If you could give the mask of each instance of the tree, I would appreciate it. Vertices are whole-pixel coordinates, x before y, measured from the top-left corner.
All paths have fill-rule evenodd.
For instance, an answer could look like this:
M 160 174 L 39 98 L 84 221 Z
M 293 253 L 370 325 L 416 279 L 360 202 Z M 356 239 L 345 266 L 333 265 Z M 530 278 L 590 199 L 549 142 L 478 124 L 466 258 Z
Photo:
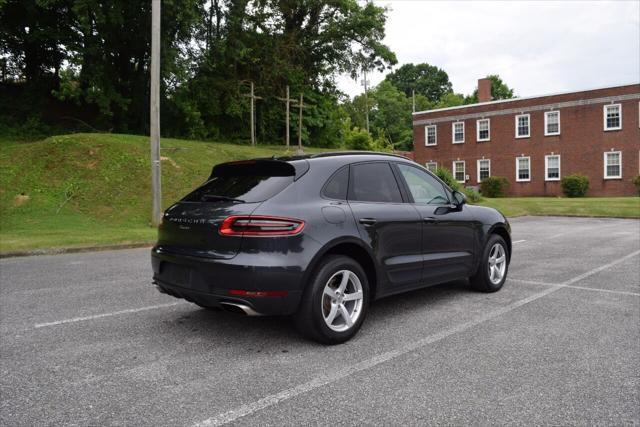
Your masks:
M 452 85 L 446 72 L 438 67 L 430 65 L 426 63 L 416 64 L 409 63 L 388 74 L 385 79 L 401 91 L 408 97 L 412 97 L 412 90 L 416 93 L 424 96 L 430 101 L 436 103 L 440 100 L 443 95 L 452 91 Z
M 375 107 L 371 113 L 371 121 L 374 132 L 379 139 L 385 139 L 396 148 L 402 150 L 410 150 L 412 146 L 411 117 L 411 104 L 409 99 L 391 83 L 387 81 L 383 81 L 371 92 L 371 96 L 375 101 Z
M 508 99 L 515 98 L 513 89 L 509 88 L 498 75 L 489 75 L 485 77 L 491 81 L 491 95 L 493 100 Z M 468 103 L 478 103 L 478 93 L 477 88 L 471 96 Z

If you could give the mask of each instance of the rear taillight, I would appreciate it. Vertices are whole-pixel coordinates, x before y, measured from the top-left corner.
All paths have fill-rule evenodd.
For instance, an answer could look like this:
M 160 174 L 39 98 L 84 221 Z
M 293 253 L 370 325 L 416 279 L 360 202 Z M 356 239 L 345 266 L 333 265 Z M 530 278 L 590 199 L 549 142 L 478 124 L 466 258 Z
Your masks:
M 220 234 L 226 236 L 262 236 L 266 237 L 273 236 L 289 236 L 299 234 L 305 226 L 305 222 L 301 220 L 290 218 L 266 216 L 230 216 L 223 221 L 219 229 Z

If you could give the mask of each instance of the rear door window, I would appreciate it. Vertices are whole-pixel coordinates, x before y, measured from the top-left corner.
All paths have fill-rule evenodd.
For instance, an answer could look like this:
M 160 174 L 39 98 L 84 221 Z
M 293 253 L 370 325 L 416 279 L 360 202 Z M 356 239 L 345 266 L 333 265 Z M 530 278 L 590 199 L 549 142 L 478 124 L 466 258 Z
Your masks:
M 401 193 L 389 163 L 385 162 L 376 162 L 374 163 L 366 163 L 351 165 L 351 184 L 349 188 L 349 200 L 356 201 L 402 203 Z
M 220 165 L 215 167 L 209 180 L 184 198 L 183 201 L 194 202 L 214 202 L 234 199 L 236 201 L 250 203 L 259 202 L 269 199 L 280 192 L 294 181 L 295 169 L 289 164 L 282 162 L 275 162 L 247 161 Z

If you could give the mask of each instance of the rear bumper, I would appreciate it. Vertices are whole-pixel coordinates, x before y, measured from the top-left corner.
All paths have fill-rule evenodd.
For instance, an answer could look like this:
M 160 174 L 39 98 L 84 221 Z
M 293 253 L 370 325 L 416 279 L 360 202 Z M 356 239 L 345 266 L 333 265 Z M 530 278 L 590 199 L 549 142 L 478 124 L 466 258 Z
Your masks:
M 161 292 L 208 307 L 222 307 L 226 304 L 243 305 L 249 309 L 244 311 L 257 315 L 288 315 L 296 312 L 302 295 L 303 287 L 302 281 L 303 271 L 300 266 L 285 265 L 287 261 L 291 261 L 290 257 L 282 255 L 246 254 L 240 253 L 232 259 L 213 259 L 187 256 L 164 252 L 157 248 L 152 248 L 151 255 L 154 282 Z M 230 295 L 231 289 L 255 291 L 286 291 L 286 296 L 242 297 Z

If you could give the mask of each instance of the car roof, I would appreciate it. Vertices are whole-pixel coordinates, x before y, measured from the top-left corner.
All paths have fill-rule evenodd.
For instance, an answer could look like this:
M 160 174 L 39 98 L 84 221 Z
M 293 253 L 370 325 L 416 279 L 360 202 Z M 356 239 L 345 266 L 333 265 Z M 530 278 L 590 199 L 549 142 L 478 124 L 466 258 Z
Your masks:
M 410 158 L 398 154 L 370 151 L 337 151 L 333 152 L 328 152 L 306 155 L 282 156 L 274 156 L 267 158 L 254 159 L 257 160 L 276 160 L 288 162 L 299 160 L 305 160 L 312 161 L 316 159 L 339 158 L 343 161 L 347 159 L 358 160 L 363 160 L 376 158 L 389 160 L 389 157 L 412 161 Z

